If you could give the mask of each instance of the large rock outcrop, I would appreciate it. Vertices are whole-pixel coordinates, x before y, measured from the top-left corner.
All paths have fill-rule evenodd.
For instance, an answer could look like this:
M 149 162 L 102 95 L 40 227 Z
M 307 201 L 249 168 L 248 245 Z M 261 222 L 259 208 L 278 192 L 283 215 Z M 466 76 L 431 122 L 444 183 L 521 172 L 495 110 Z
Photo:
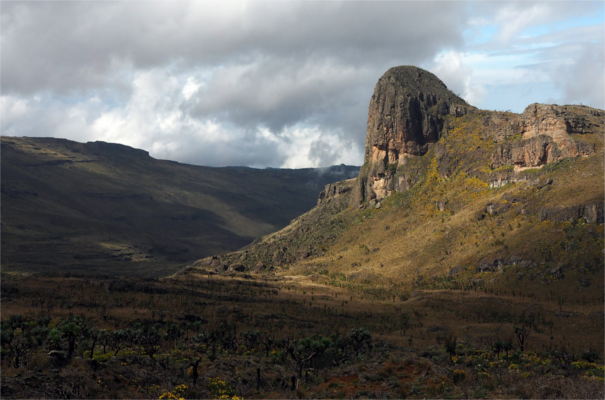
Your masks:
M 494 178 L 500 183 L 517 181 L 519 171 L 528 168 L 537 168 L 564 158 L 592 155 L 595 151 L 594 143 L 577 139 L 580 135 L 593 132 L 602 122 L 595 123 L 595 117 L 603 118 L 603 111 L 579 106 L 566 106 L 535 104 L 528 106 L 522 114 L 478 110 L 453 93 L 432 73 L 413 66 L 403 66 L 390 69 L 379 79 L 369 105 L 364 163 L 353 189 L 352 205 L 357 208 L 366 200 L 380 200 L 387 197 L 394 191 L 404 192 L 417 183 L 420 175 L 416 162 L 409 162 L 410 157 L 421 157 L 438 141 L 454 122 L 453 118 L 469 115 L 469 120 L 481 117 L 482 140 L 493 140 L 494 147 L 477 145 L 476 150 L 463 156 L 471 159 L 478 166 L 486 156 L 492 171 L 489 184 L 495 187 Z M 459 163 L 461 155 L 447 146 L 439 143 L 435 149 L 440 177 L 445 178 L 451 175 Z M 464 172 L 482 176 L 486 174 L 478 167 L 474 170 L 467 168 Z
M 434 74 L 413 66 L 401 66 L 390 69 L 379 79 L 370 102 L 368 116 L 364 164 L 357 181 L 354 196 L 354 205 L 358 205 L 366 199 L 381 198 L 387 197 L 399 185 L 393 178 L 398 166 L 404 164 L 407 157 L 423 156 L 431 145 L 439 140 L 444 124 L 443 116 L 449 114 L 460 116 L 468 112 L 472 107 L 448 89 Z
M 355 182 L 355 178 L 347 180 L 333 183 L 326 185 L 324 190 L 319 194 L 317 204 L 318 206 L 322 204 L 331 202 L 332 200 L 340 197 L 345 195 L 351 191 L 353 187 Z
M 557 161 L 563 158 L 589 155 L 594 153 L 594 145 L 574 140 L 570 135 L 584 133 L 588 123 L 585 118 L 571 111 L 565 106 L 540 104 L 534 103 L 526 108 L 516 121 L 512 120 L 504 131 L 512 135 L 521 135 L 521 140 L 510 141 L 498 144 L 495 148 L 491 161 L 491 168 L 496 169 L 506 165 L 514 165 L 516 169 L 540 167 L 549 163 Z

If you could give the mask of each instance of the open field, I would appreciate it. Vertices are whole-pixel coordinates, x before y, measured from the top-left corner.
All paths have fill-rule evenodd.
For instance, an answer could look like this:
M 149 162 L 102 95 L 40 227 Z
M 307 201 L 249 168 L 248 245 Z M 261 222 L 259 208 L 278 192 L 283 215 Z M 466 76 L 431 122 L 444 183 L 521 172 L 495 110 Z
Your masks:
M 603 318 L 601 298 L 587 294 L 583 303 L 561 303 L 558 298 L 536 299 L 520 288 L 515 294 L 481 289 L 451 290 L 421 290 L 389 296 L 364 288 L 337 287 L 321 282 L 329 274 L 322 273 L 305 276 L 232 274 L 224 275 L 180 275 L 162 279 L 6 275 L 2 276 L 3 332 L 14 332 L 12 338 L 3 337 L 2 396 L 147 398 L 169 393 L 187 397 L 216 397 L 220 386 L 231 396 L 251 398 L 370 397 L 530 398 L 543 396 L 596 398 L 602 396 Z M 80 326 L 73 342 L 73 358 L 63 366 L 45 353 L 57 348 L 69 353 L 69 328 Z M 345 342 L 351 333 L 367 331 L 371 338 Z M 514 327 L 524 329 L 527 336 L 522 346 Z M 43 329 L 59 332 L 56 340 L 52 334 L 40 336 Z M 192 364 L 198 368 L 199 376 L 193 384 Z M 317 354 L 300 363 L 301 357 L 311 355 L 313 347 Z M 553 284 L 553 294 L 564 288 Z M 30 322 L 19 326 L 19 316 Z M 32 343 L 22 340 L 31 336 Z M 94 347 L 93 360 L 89 350 Z

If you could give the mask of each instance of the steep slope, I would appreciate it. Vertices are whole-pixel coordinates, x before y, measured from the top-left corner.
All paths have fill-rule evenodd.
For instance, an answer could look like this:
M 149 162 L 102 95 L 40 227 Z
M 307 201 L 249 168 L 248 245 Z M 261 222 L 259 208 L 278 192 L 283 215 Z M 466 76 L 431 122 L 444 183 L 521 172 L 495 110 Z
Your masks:
M 387 298 L 391 295 L 407 297 L 415 289 L 434 289 L 484 287 L 490 290 L 547 290 L 568 293 L 577 291 L 600 299 L 603 268 L 603 222 L 604 180 L 603 147 L 604 111 L 583 106 L 531 105 L 521 114 L 479 110 L 462 102 L 431 74 L 414 67 L 398 67 L 388 71 L 379 81 L 370 104 L 365 162 L 357 179 L 328 186 L 320 197 L 318 206 L 296 220 L 287 228 L 259 240 L 243 251 L 199 261 L 187 271 L 239 269 L 255 271 L 281 269 L 280 275 L 314 275 L 315 282 L 354 288 Z
M 357 175 L 357 167 L 337 166 L 322 170 L 307 169 L 299 170 L 200 167 L 153 159 L 144 151 L 121 145 L 99 142 L 84 144 L 61 139 L 2 137 L 2 270 L 53 271 L 84 271 L 156 274 L 170 273 L 178 265 L 209 255 L 234 250 L 248 244 L 257 237 L 280 229 L 292 219 L 313 207 L 319 192 L 325 184 Z

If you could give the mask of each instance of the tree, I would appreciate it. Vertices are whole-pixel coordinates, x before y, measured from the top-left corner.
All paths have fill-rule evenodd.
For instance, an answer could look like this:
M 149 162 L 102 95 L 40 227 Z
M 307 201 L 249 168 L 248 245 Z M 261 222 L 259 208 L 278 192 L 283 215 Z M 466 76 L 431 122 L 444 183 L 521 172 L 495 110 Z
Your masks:
M 27 325 L 27 321 L 20 315 L 12 315 L 7 321 L 3 321 L 0 336 L 0 345 L 5 348 L 7 353 L 11 356 L 11 359 L 15 368 L 20 368 L 21 360 L 26 353 L 31 344 L 31 339 L 29 340 L 25 337 L 24 330 Z
M 193 338 L 194 341 L 204 344 L 206 348 L 206 353 L 210 348 L 210 354 L 215 354 L 215 346 L 218 339 L 218 335 L 216 330 L 205 330 Z
M 68 346 L 68 351 L 67 356 L 70 360 L 73 355 L 75 349 L 75 345 L 78 339 L 84 334 L 87 327 L 84 320 L 77 316 L 73 316 L 68 318 L 59 326 L 59 330 L 63 338 L 67 340 Z
M 371 342 L 372 336 L 369 331 L 362 328 L 352 328 L 349 333 L 349 337 L 352 341 L 354 350 L 356 354 L 356 358 L 358 358 L 359 354 L 362 349 L 366 348 L 371 350 L 372 347 Z
M 48 349 L 49 351 L 52 350 L 60 348 L 61 340 L 61 333 L 57 328 L 53 328 L 49 333 L 48 338 L 49 338 Z
M 504 350 L 504 342 L 498 339 L 494 343 L 493 349 L 496 354 L 496 358 L 499 358 L 499 354 Z
M 168 327 L 166 334 L 166 338 L 174 342 L 174 346 L 176 349 L 177 341 L 181 336 L 182 336 L 184 332 L 180 329 L 179 328 L 177 324 L 173 323 L 171 323 Z
M 513 341 L 511 337 L 508 337 L 508 338 L 502 341 L 502 348 L 505 352 L 506 354 L 506 358 L 508 358 L 508 352 L 513 350 L 514 346 L 513 345 Z
M 284 349 L 289 355 L 297 367 L 298 373 L 298 377 L 302 379 L 302 374 L 304 365 L 315 357 L 324 352 L 330 343 L 329 339 L 321 337 L 316 338 L 305 338 L 293 341 L 287 341 Z
M 153 359 L 155 354 L 159 351 L 159 347 L 162 341 L 162 337 L 158 330 L 156 325 L 145 325 L 135 332 L 138 345 L 144 350 L 142 351 L 152 359 Z
M 444 348 L 449 354 L 450 358 L 450 362 L 452 361 L 452 357 L 456 354 L 457 338 L 452 333 L 444 335 Z
M 351 338 L 335 333 L 330 336 L 331 345 L 326 351 L 326 355 L 328 355 L 334 365 L 339 366 L 349 358 L 353 349 L 353 342 Z
M 100 335 L 101 335 L 101 331 L 100 333 L 96 328 L 93 328 L 89 330 L 88 335 L 91 339 L 92 343 L 90 351 L 90 357 L 89 357 L 92 361 L 94 354 L 94 350 Z
M 102 340 L 105 339 L 107 340 L 107 344 L 110 348 L 110 349 L 114 351 L 114 356 L 117 356 L 119 351 L 123 347 L 126 342 L 132 338 L 131 332 L 128 330 L 116 330 L 102 337 Z
M 262 332 L 259 337 L 259 341 L 265 346 L 266 355 L 268 358 L 271 347 L 275 344 L 275 337 L 273 334 Z
M 522 327 L 515 326 L 514 328 L 514 332 L 516 336 L 519 343 L 521 352 L 524 352 L 524 347 L 528 337 L 530 336 L 530 331 L 528 327 L 526 326 L 520 326 Z
M 243 338 L 247 348 L 250 350 L 254 349 L 258 344 L 260 340 L 260 335 L 258 331 L 254 330 L 249 330 L 243 334 Z
M 104 320 L 102 321 L 106 321 L 109 315 L 109 311 L 106 302 L 103 302 L 97 310 L 96 312 L 98 316 L 99 316 Z

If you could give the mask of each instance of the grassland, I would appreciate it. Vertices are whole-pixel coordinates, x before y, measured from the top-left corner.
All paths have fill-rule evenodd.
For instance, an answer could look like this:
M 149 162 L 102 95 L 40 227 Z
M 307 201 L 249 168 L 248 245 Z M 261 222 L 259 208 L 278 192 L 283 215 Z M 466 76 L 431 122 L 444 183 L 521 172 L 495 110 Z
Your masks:
M 226 394 L 230 398 L 370 398 L 374 397 L 443 398 L 599 398 L 602 394 L 602 320 L 593 313 L 598 304 L 559 304 L 555 301 L 539 301 L 522 293 L 493 293 L 481 290 L 418 290 L 405 297 L 386 297 L 368 287 L 358 289 L 321 282 L 316 276 L 254 276 L 234 273 L 228 276 L 188 275 L 159 279 L 7 275 L 2 276 L 3 331 L 2 364 L 2 397 L 91 398 L 208 398 Z M 72 327 L 78 326 L 71 359 L 62 361 L 51 354 L 67 354 Z M 309 356 L 313 347 L 318 353 L 301 365 L 290 352 L 293 346 Z M 514 327 L 522 327 L 530 331 L 522 352 Z M 367 332 L 359 347 L 342 340 L 357 332 Z M 320 272 L 317 276 L 338 281 L 338 277 Z

